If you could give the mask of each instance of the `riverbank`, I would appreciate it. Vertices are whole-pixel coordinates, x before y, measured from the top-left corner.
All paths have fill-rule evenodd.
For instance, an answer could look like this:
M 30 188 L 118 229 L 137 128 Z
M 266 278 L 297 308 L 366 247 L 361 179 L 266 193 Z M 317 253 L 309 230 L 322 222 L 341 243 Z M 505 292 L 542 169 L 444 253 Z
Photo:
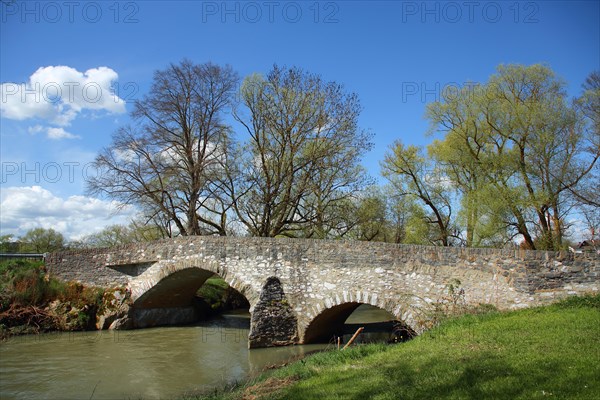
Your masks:
M 381 344 L 358 346 L 347 350 L 320 353 L 275 371 L 270 371 L 240 386 L 207 396 L 191 397 L 187 399 L 330 399 L 449 399 L 453 398 L 534 399 L 548 398 L 593 399 L 600 397 L 600 336 L 600 295 L 570 298 L 554 305 L 510 312 L 492 312 L 482 315 L 468 315 L 447 321 L 436 328 L 407 343 L 390 346 Z
M 63 282 L 49 276 L 46 272 L 43 262 L 27 260 L 8 260 L 0 263 L 0 340 L 4 340 L 12 336 L 26 334 L 36 334 L 54 331 L 82 331 L 98 329 L 98 318 L 104 324 L 108 317 L 112 318 L 117 316 L 117 310 L 122 303 L 127 301 L 124 289 L 115 288 L 107 290 L 95 287 L 87 287 L 74 282 Z
M 16 259 L 0 262 L 0 341 L 16 335 L 35 334 L 58 331 L 88 331 L 108 329 L 122 329 L 128 327 L 129 293 L 125 288 L 114 287 L 110 289 L 84 286 L 75 282 L 63 282 L 48 275 L 43 262 L 21 259 Z M 198 292 L 194 304 L 202 320 L 215 317 L 225 312 L 238 309 L 248 309 L 249 305 L 246 299 L 232 288 L 220 277 L 213 277 L 208 279 Z

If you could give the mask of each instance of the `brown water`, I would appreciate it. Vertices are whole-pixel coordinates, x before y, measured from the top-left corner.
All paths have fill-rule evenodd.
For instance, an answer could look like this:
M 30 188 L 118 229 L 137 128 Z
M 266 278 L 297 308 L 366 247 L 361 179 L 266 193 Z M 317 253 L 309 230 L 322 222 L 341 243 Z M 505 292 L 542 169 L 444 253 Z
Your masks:
M 175 398 L 189 393 L 206 391 L 224 384 L 242 380 L 263 370 L 268 366 L 280 364 L 313 351 L 324 349 L 329 345 L 308 345 L 248 350 L 248 314 L 231 314 L 219 319 L 203 322 L 193 326 L 160 328 L 126 331 L 103 331 L 48 334 L 16 337 L 0 345 L 0 399 L 144 399 Z M 373 322 L 389 319 L 389 315 L 382 310 L 362 305 L 348 320 L 354 322 Z

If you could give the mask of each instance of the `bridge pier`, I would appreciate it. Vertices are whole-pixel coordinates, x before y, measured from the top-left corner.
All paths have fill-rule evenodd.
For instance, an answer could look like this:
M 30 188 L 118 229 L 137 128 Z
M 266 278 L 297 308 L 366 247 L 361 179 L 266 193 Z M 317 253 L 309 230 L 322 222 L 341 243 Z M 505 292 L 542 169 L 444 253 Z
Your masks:
M 275 277 L 269 277 L 263 287 L 259 299 L 252 312 L 250 333 L 248 338 L 249 348 L 254 348 L 280 346 L 290 345 L 298 343 L 298 325 L 297 318 L 283 290 L 280 280 Z

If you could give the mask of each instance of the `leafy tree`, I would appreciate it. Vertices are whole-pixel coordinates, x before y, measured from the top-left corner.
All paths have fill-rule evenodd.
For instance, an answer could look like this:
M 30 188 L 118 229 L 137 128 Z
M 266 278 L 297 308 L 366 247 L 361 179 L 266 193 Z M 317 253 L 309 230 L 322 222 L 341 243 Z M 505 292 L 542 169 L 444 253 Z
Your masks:
M 446 133 L 442 147 L 454 148 L 453 152 L 445 154 L 438 152 L 439 158 L 449 164 L 456 162 L 455 155 L 460 152 L 459 162 L 460 172 L 470 171 L 477 180 L 477 186 L 471 186 L 475 181 L 459 181 L 459 174 L 449 174 L 456 184 L 463 189 L 463 194 L 486 193 L 485 199 L 497 199 L 489 204 L 499 208 L 490 210 L 506 218 L 503 223 L 523 237 L 528 248 L 560 249 L 567 228 L 566 217 L 573 207 L 571 194 L 590 173 L 600 155 L 600 147 L 585 127 L 583 114 L 567 103 L 563 84 L 548 67 L 540 65 L 527 66 L 510 65 L 498 67 L 498 72 L 485 84 L 474 88 L 466 88 L 455 95 L 429 105 L 428 115 L 434 127 Z
M 501 246 L 512 239 L 506 233 L 506 225 L 503 221 L 507 219 L 507 210 L 505 202 L 498 199 L 491 184 L 482 173 L 480 163 L 466 151 L 461 137 L 452 133 L 447 133 L 443 140 L 436 140 L 428 146 L 428 153 L 437 167 L 448 179 L 459 196 L 460 208 L 457 214 L 457 224 L 462 227 L 464 244 L 468 247 L 491 246 Z M 473 118 L 477 118 L 476 113 L 478 112 L 476 104 L 465 102 L 463 112 Z M 473 142 L 473 150 L 478 156 L 483 150 L 483 144 L 477 136 Z M 472 95 L 467 92 L 461 95 Z
M 418 201 L 424 209 L 420 212 L 412 212 L 413 216 L 420 215 L 420 219 L 433 229 L 424 229 L 420 225 L 419 232 L 425 234 L 428 241 L 432 244 L 438 244 L 444 246 L 451 246 L 456 236 L 453 219 L 452 188 L 448 185 L 449 181 L 443 174 L 423 153 L 421 148 L 414 146 L 406 146 L 397 140 L 391 147 L 391 151 L 387 153 L 381 165 L 383 176 L 387 178 L 395 189 L 399 197 L 407 197 L 409 201 Z M 416 222 L 413 217 L 412 226 Z
M 435 239 L 436 239 L 427 214 L 422 206 L 415 203 L 412 203 L 411 211 L 406 222 L 404 244 L 429 245 L 436 244 Z
M 94 160 L 99 173 L 87 181 L 90 194 L 103 194 L 127 204 L 135 204 L 147 213 L 147 218 L 162 222 L 170 233 L 172 224 L 177 233 L 183 235 L 212 234 L 226 235 L 227 229 L 227 213 L 232 204 L 224 197 L 227 180 L 228 169 L 232 161 L 230 156 L 232 145 L 230 127 L 223 123 L 222 118 L 231 103 L 233 94 L 238 82 L 238 76 L 229 66 L 223 67 L 212 64 L 194 64 L 186 59 L 177 65 L 171 64 L 168 68 L 156 72 L 149 94 L 136 104 L 132 116 L 136 125 L 123 127 L 117 131 L 110 146 L 104 149 Z
M 241 101 L 250 114 L 245 116 L 239 109 L 233 115 L 244 127 L 250 138 L 247 145 L 242 166 L 242 179 L 230 185 L 233 201 L 237 216 L 246 227 L 251 235 L 272 237 L 280 235 L 293 236 L 326 237 L 336 226 L 337 207 L 341 205 L 366 183 L 366 176 L 359 164 L 361 155 L 371 147 L 370 136 L 358 128 L 357 121 L 361 108 L 356 94 L 344 92 L 342 86 L 333 82 L 324 82 L 321 77 L 296 68 L 286 69 L 275 66 L 266 76 L 252 75 L 245 80 L 241 90 Z
M 50 229 L 40 228 L 35 228 L 26 232 L 26 234 L 20 238 L 21 246 L 21 251 L 25 252 L 40 253 L 52 252 L 62 250 L 65 246 L 65 239 L 63 235 L 51 228 Z
M 583 94 L 576 100 L 575 105 L 585 117 L 584 128 L 589 130 L 590 142 L 590 147 L 589 152 L 594 154 L 594 148 L 600 148 L 600 71 L 593 71 L 587 78 L 583 85 Z M 580 206 L 586 209 L 587 216 L 591 213 L 600 213 L 600 193 L 597 188 L 600 181 L 600 163 L 596 163 L 588 175 L 584 177 L 576 188 L 569 187 L 569 189 L 578 202 Z
M 120 225 L 112 225 L 105 228 L 101 231 L 97 233 L 89 235 L 84 239 L 84 243 L 91 247 L 111 247 L 123 244 L 132 243 L 129 230 L 126 226 Z
M 388 241 L 390 234 L 388 216 L 388 205 L 383 196 L 372 189 L 370 192 L 365 193 L 363 197 L 358 202 L 358 206 L 354 214 L 356 217 L 356 225 L 353 231 L 352 237 L 357 240 L 372 241 Z
M 17 251 L 16 247 L 18 247 L 18 244 L 14 242 L 14 235 L 10 234 L 6 235 L 1 235 L 0 238 L 0 253 L 13 253 Z
M 386 242 L 395 243 L 401 243 L 405 240 L 406 234 L 406 226 L 413 205 L 406 197 L 394 196 L 393 189 L 373 185 L 368 188 L 359 194 L 358 199 L 354 203 L 353 209 L 349 209 L 346 218 L 349 222 L 347 226 L 351 229 L 343 236 L 357 240 Z
M 448 138 L 444 141 L 436 141 L 428 147 L 429 154 L 444 174 L 452 183 L 454 187 L 460 192 L 461 198 L 461 208 L 459 212 L 459 216 L 462 220 L 463 224 L 466 228 L 466 236 L 465 243 L 467 247 L 474 246 L 476 239 L 476 226 L 482 213 L 482 208 L 480 192 L 480 180 L 477 165 L 468 158 L 465 159 L 460 143 L 455 143 L 453 136 Z
M 385 194 L 388 201 L 388 217 L 389 233 L 386 242 L 401 243 L 405 243 L 407 236 L 408 223 L 412 215 L 412 211 L 419 207 L 407 196 L 404 197 L 391 194 L 392 188 L 386 188 Z
M 80 247 L 112 247 L 124 244 L 150 241 L 160 239 L 166 236 L 160 227 L 155 225 L 142 223 L 134 220 L 128 225 L 111 225 L 106 227 L 100 232 L 86 236 L 81 242 Z

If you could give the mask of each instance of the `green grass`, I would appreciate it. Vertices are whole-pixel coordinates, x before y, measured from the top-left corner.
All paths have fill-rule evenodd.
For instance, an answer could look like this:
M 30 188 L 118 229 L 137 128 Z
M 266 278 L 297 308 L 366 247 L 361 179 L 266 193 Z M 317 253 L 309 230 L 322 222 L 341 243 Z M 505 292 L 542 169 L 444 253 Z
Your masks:
M 551 306 L 504 313 L 494 312 L 483 315 L 468 315 L 444 322 L 441 326 L 407 343 L 392 346 L 380 345 L 357 346 L 349 350 L 320 353 L 261 377 L 236 389 L 207 397 L 213 399 L 238 399 L 243 398 L 270 399 L 516 399 L 600 399 L 600 295 L 569 299 Z

